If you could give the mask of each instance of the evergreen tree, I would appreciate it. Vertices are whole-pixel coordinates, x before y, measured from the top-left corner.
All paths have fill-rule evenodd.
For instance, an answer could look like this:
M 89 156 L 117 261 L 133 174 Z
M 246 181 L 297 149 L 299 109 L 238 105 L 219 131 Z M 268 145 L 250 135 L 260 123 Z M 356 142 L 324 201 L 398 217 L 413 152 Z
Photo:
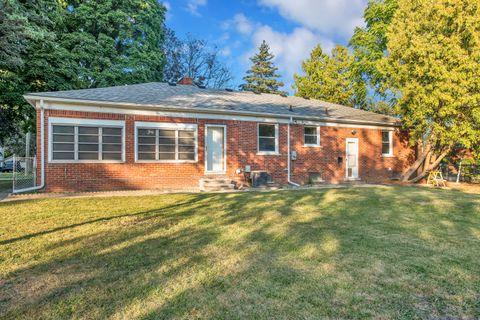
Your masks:
M 319 45 L 312 50 L 309 58 L 302 63 L 302 68 L 305 75 L 294 75 L 294 85 L 295 95 L 303 97 L 313 98 L 344 105 L 360 107 L 364 106 L 366 91 L 364 83 L 355 81 L 355 62 L 353 57 L 349 54 L 348 49 L 342 46 L 338 45 L 332 50 L 331 57 L 324 53 Z
M 381 61 L 380 68 L 388 86 L 393 89 L 397 97 L 397 111 L 402 117 L 405 126 L 409 128 L 411 144 L 420 143 L 423 147 L 415 162 L 404 174 L 404 180 L 410 179 L 417 170 L 421 171 L 413 181 L 417 181 L 425 176 L 428 171 L 436 167 L 451 150 L 455 144 L 460 144 L 467 148 L 473 148 L 477 150 L 480 144 L 480 6 L 477 0 L 398 0 L 398 8 L 386 33 L 388 40 L 387 48 L 389 55 Z
M 285 84 L 276 79 L 281 76 L 275 72 L 279 69 L 275 67 L 273 62 L 274 56 L 270 51 L 269 47 L 265 40 L 264 40 L 259 48 L 259 52 L 249 59 L 254 63 L 251 68 L 246 72 L 247 74 L 243 79 L 246 83 L 240 85 L 241 90 L 250 91 L 261 93 L 286 94 L 286 91 L 279 91 L 279 88 Z

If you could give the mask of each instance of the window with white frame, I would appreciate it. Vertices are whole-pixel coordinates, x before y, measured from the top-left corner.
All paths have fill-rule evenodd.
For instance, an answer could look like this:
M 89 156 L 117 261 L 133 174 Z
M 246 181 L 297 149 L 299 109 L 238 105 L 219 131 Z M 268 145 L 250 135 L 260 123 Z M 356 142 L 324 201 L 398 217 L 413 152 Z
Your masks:
M 278 153 L 278 126 L 275 124 L 264 124 L 260 123 L 258 126 L 258 153 Z
M 304 145 L 307 146 L 320 146 L 320 127 L 316 126 L 304 126 Z
M 393 155 L 392 140 L 392 131 L 382 130 L 382 155 L 389 155 L 389 156 Z
M 186 128 L 177 128 L 173 124 L 171 128 L 165 127 L 159 128 L 137 127 L 137 160 L 144 161 L 176 161 L 180 162 L 187 161 L 196 161 L 197 155 L 197 136 L 196 127 Z
M 123 161 L 123 127 L 90 125 L 54 123 L 51 126 L 51 161 Z

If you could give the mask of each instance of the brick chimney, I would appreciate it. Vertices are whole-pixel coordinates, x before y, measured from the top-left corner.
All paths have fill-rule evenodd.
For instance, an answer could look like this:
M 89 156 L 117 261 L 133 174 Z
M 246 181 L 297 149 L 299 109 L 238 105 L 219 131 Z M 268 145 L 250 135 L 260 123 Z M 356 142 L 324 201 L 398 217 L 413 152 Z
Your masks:
M 193 79 L 187 76 L 185 76 L 177 82 L 178 84 L 187 85 L 193 85 Z

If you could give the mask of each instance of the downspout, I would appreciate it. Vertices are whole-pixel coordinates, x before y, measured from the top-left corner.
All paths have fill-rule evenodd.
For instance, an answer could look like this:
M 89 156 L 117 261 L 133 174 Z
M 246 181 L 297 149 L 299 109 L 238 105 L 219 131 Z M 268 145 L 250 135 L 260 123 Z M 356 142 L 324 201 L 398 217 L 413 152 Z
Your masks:
M 44 102 L 42 98 L 40 101 L 40 136 L 41 166 L 40 170 L 41 178 L 41 182 L 39 186 L 35 186 L 30 188 L 20 189 L 22 190 L 15 191 L 12 193 L 17 193 L 40 190 L 44 188 L 45 184 L 45 156 L 44 135 L 45 135 L 44 131 Z
M 287 145 L 288 152 L 287 165 L 287 179 L 288 183 L 294 186 L 299 187 L 300 185 L 292 181 L 291 180 L 291 164 L 290 166 L 291 159 L 290 140 L 290 125 L 292 121 L 292 117 L 290 117 L 288 124 L 288 130 Z

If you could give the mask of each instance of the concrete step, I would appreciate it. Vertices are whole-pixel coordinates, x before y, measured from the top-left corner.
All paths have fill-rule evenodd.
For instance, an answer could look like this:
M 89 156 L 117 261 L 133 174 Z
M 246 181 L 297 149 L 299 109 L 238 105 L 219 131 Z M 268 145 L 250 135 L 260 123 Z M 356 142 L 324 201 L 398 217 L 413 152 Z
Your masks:
M 235 190 L 235 186 L 232 184 L 231 186 L 215 187 L 205 187 L 200 191 L 207 191 L 205 192 L 214 191 L 228 191 Z
M 232 182 L 232 180 L 230 179 L 226 179 L 227 178 L 223 179 L 204 179 L 203 182 L 206 185 L 226 184 L 231 184 Z
M 235 185 L 236 184 L 232 183 L 232 180 L 225 177 L 220 177 L 216 178 L 206 178 L 200 179 L 199 184 L 200 190 L 203 191 L 220 191 L 233 190 L 235 189 Z
M 366 183 L 359 179 L 357 180 L 349 180 L 345 179 L 342 183 L 342 184 L 347 185 L 359 185 L 364 184 Z

